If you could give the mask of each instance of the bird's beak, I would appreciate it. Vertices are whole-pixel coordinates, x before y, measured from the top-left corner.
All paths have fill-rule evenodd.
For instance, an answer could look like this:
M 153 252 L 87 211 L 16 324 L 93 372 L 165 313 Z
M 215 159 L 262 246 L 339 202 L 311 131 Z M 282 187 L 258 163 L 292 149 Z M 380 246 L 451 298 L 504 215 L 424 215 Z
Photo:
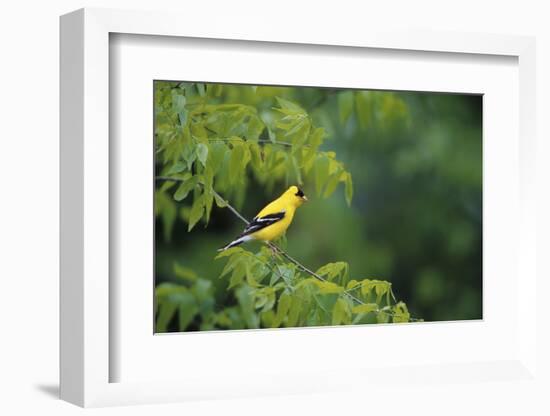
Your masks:
M 309 199 L 305 196 L 304 196 L 301 198 L 305 201 L 303 202 L 307 202 L 308 200 Z

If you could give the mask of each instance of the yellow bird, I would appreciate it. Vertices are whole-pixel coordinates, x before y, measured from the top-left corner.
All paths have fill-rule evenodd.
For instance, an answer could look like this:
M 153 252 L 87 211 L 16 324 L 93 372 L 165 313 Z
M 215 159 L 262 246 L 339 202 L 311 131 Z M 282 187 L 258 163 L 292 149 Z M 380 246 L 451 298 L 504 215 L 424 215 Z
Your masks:
M 269 241 L 275 240 L 283 235 L 293 220 L 295 210 L 308 200 L 302 191 L 296 186 L 291 186 L 278 198 L 263 208 L 245 228 L 243 232 L 234 240 L 218 251 L 222 251 L 238 245 L 244 242 L 252 240 Z

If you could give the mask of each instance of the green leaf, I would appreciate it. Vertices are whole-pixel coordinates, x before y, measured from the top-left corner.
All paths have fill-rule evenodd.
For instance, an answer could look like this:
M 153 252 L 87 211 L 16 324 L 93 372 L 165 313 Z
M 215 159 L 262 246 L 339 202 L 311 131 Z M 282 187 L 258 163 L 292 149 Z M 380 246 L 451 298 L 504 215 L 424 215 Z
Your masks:
M 311 133 L 310 135 L 311 129 L 311 123 L 309 119 L 305 119 L 303 123 L 301 128 L 293 138 L 294 142 L 294 147 L 293 145 L 292 152 L 294 153 L 307 143 L 308 139 L 310 139 Z M 320 129 L 322 134 L 323 129 Z
M 214 200 L 213 189 L 213 174 L 210 167 L 206 167 L 204 171 L 204 183 L 203 181 L 204 189 L 204 195 L 205 215 L 205 219 L 207 225 L 210 220 L 210 216 Z
M 275 314 L 273 310 L 269 310 L 264 312 L 264 311 L 260 312 L 261 321 L 263 326 L 269 328 L 273 328 L 277 327 L 274 324 L 275 318 Z
M 233 247 L 219 253 L 215 258 L 216 259 L 222 258 L 225 257 L 232 256 L 233 254 L 245 252 L 244 251 L 241 247 Z
M 241 257 L 239 256 L 232 256 L 226 264 L 219 277 L 221 278 L 230 272 L 234 269 L 241 259 Z
M 281 109 L 288 110 L 293 113 L 305 113 L 304 109 L 302 108 L 298 105 L 290 101 L 284 99 L 280 97 L 276 97 L 276 99 Z
M 292 286 L 292 280 L 294 276 L 295 272 L 295 270 L 294 266 L 286 265 L 277 265 L 275 268 L 275 272 L 280 275 L 281 278 L 283 279 L 287 286 Z
M 317 195 L 320 196 L 323 188 L 328 177 L 329 169 L 329 160 L 326 156 L 322 155 L 316 159 L 315 164 L 315 186 Z
M 243 154 L 241 162 L 241 170 L 244 172 L 247 166 L 251 159 L 251 153 L 249 147 L 250 146 L 243 145 Z
M 181 126 L 186 126 L 188 119 L 188 110 L 184 110 L 180 112 L 176 114 L 178 114 L 178 118 Z
M 323 313 L 323 317 L 322 322 L 330 322 L 331 318 L 332 310 L 336 302 L 340 296 L 339 294 L 313 294 L 313 298 L 319 308 Z
M 311 285 L 318 288 L 320 294 L 338 294 L 343 292 L 344 288 L 336 284 L 336 283 L 318 279 L 313 277 L 311 278 L 303 279 L 298 283 L 296 287 L 299 288 L 303 287 L 307 285 Z
M 310 134 L 308 142 L 311 147 L 316 148 L 319 146 L 323 143 L 323 140 L 326 135 L 325 130 L 322 128 L 317 128 L 312 132 L 314 133 Z
M 208 84 L 207 89 L 207 93 L 211 96 L 215 97 L 219 97 L 221 94 L 223 90 L 223 85 L 221 84 Z
M 270 310 L 274 307 L 276 299 L 275 290 L 276 289 L 270 288 L 265 288 L 267 300 L 265 304 L 263 306 L 262 311 L 265 312 Z
M 197 83 L 195 84 L 198 92 L 201 97 L 204 97 L 206 94 L 205 85 L 202 83 Z
M 403 302 L 399 302 L 392 308 L 393 312 L 393 322 L 396 323 L 409 322 L 410 318 L 410 315 L 408 311 L 407 307 Z
M 177 309 L 177 305 L 171 302 L 164 301 L 159 304 L 158 310 L 158 314 L 156 322 L 156 332 L 166 332 L 169 323 L 173 317 Z
M 268 299 L 267 295 L 257 292 L 256 295 L 254 307 L 257 309 L 261 308 L 267 303 Z
M 277 311 L 275 319 L 275 322 L 278 324 L 275 326 L 280 326 L 283 321 L 287 315 L 288 312 L 291 304 L 291 297 L 287 292 L 283 292 L 285 293 L 282 293 L 279 299 L 277 307 Z
M 323 197 L 326 198 L 330 197 L 334 191 L 335 191 L 337 186 L 340 181 L 342 174 L 342 170 L 340 169 L 335 173 L 331 175 L 328 181 L 324 192 Z
M 240 144 L 235 144 L 232 149 L 229 164 L 229 174 L 233 183 L 235 183 L 237 178 L 241 176 L 242 163 L 244 155 L 244 147 Z
M 360 127 L 364 129 L 370 124 L 371 118 L 371 114 L 372 110 L 371 101 L 369 91 L 357 91 L 355 94 L 355 103 L 357 114 L 359 121 Z
M 228 206 L 228 202 L 222 198 L 219 194 L 215 193 L 213 193 L 214 198 L 217 206 L 221 208 L 226 207 Z
M 364 279 L 361 283 L 361 293 L 364 297 L 368 297 L 373 289 L 374 291 L 375 284 L 374 282 L 368 279 Z
M 180 161 L 175 163 L 174 163 L 170 169 L 165 174 L 169 176 L 175 174 L 180 173 L 187 169 L 187 163 L 184 163 Z
M 251 288 L 246 286 L 242 286 L 235 291 L 235 294 L 239 303 L 241 311 L 243 315 L 245 321 L 248 328 L 259 328 L 259 316 L 255 313 L 254 306 L 254 299 Z
M 183 293 L 178 296 L 179 302 L 178 308 L 179 308 L 178 318 L 180 331 L 185 331 L 188 326 L 192 321 L 199 311 L 199 310 L 194 297 L 191 293 Z
M 339 298 L 336 302 L 333 309 L 332 314 L 332 325 L 346 324 L 350 323 L 351 315 L 351 311 L 349 310 L 349 306 L 347 302 L 343 298 Z
M 302 177 L 298 163 L 295 156 L 292 153 L 287 156 L 290 160 L 290 164 L 295 179 L 295 183 L 298 185 L 302 185 L 303 183 Z
M 338 94 L 338 99 L 339 117 L 342 124 L 346 122 L 352 113 L 353 111 L 354 95 L 353 91 L 345 91 Z
M 390 318 L 390 315 L 383 311 L 380 311 L 377 315 L 377 322 L 380 323 L 388 323 Z
M 281 273 L 275 268 L 271 275 L 269 286 L 274 286 L 281 277 Z
M 264 162 L 263 164 L 262 152 L 258 144 L 253 142 L 249 143 L 249 148 L 251 156 L 251 163 L 253 168 L 257 170 L 261 170 L 263 168 Z
M 170 190 L 177 182 L 175 181 L 167 180 L 160 186 L 159 190 L 161 193 Z M 185 174 L 184 175 L 185 177 Z
M 182 150 L 181 155 L 186 162 L 189 170 L 191 171 L 193 164 L 196 159 L 197 155 L 195 148 L 192 143 L 190 138 L 189 140 L 187 140 L 185 145 Z M 186 134 L 190 134 L 188 129 L 186 127 L 184 135 Z
M 172 91 L 172 109 L 175 113 L 179 113 L 185 111 L 186 99 L 186 97 L 178 92 L 179 91 L 175 89 L 173 90 Z
M 319 268 L 316 273 L 322 276 L 327 276 L 330 281 L 339 276 L 342 277 L 346 277 L 347 273 L 348 273 L 349 267 L 348 263 L 344 262 L 332 262 L 334 263 L 329 263 Z
M 347 283 L 346 288 L 347 291 L 359 288 L 362 285 L 357 280 L 353 279 Z
M 245 259 L 241 257 L 235 262 L 232 274 L 230 278 L 230 282 L 228 289 L 230 289 L 241 285 L 244 281 L 246 274 L 247 263 Z
M 280 322 L 282 322 L 286 316 L 290 307 L 292 300 L 291 296 L 286 292 L 280 295 L 279 302 L 277 305 L 277 314 L 276 319 Z
M 204 198 L 205 197 L 201 196 L 197 198 L 196 198 L 191 209 L 189 220 L 188 228 L 188 232 L 191 231 L 196 224 L 202 217 L 204 213 Z
M 249 262 L 247 262 L 245 266 L 245 273 L 246 281 L 248 285 L 254 288 L 256 288 L 260 287 L 260 286 L 256 280 L 256 279 L 253 272 L 252 273 L 252 268 Z
M 300 315 L 301 309 L 302 311 L 302 300 L 297 296 L 293 296 L 292 299 L 291 305 L 289 309 L 287 322 L 287 326 L 289 327 L 293 327 L 297 325 Z
M 180 201 L 184 200 L 193 189 L 194 189 L 198 182 L 199 177 L 197 176 L 193 176 L 192 178 L 180 184 L 173 196 L 175 200 L 179 202 Z
M 203 143 L 199 143 L 197 146 L 196 153 L 197 151 L 197 157 L 204 167 L 206 167 L 206 163 L 208 155 L 209 150 L 207 145 Z
M 374 284 L 374 287 L 376 295 L 380 298 L 389 291 L 389 284 L 390 283 L 386 282 L 379 281 Z
M 316 274 L 321 275 L 321 276 L 330 274 L 335 268 L 335 264 L 333 263 L 328 263 L 328 264 L 321 266 L 316 272 Z
M 217 174 L 222 166 L 226 154 L 229 150 L 226 144 L 221 142 L 215 142 L 211 144 L 210 143 L 207 162 L 209 167 L 211 168 L 214 174 Z
M 292 113 L 284 112 L 288 114 L 289 115 L 287 115 L 283 117 L 275 123 L 275 126 L 279 129 L 287 131 L 293 128 L 299 121 L 297 117 L 297 116 Z
M 210 280 L 199 278 L 196 283 L 191 289 L 194 295 L 201 305 L 206 301 L 211 300 L 212 296 L 211 289 L 212 291 L 212 283 Z
M 344 290 L 344 288 L 332 282 L 324 281 L 318 281 L 317 279 L 317 285 L 319 289 L 319 293 L 324 294 L 333 294 L 342 293 Z
M 291 128 L 283 135 L 286 137 L 288 137 L 293 135 L 300 131 L 305 125 L 306 119 L 301 119 Z
M 352 199 L 353 195 L 353 187 L 351 174 L 348 171 L 345 178 L 345 196 L 347 205 L 350 206 L 351 204 Z
M 179 278 L 187 282 L 191 282 L 191 283 L 196 281 L 198 277 L 197 273 L 190 268 L 183 266 L 176 262 L 175 261 L 173 268 L 174 275 Z
M 360 313 L 365 313 L 376 312 L 379 308 L 377 304 L 375 303 L 369 303 L 365 304 L 359 305 L 353 307 L 352 312 L 357 314 Z
M 155 290 L 155 294 L 160 303 L 171 299 L 173 295 L 187 291 L 186 287 L 177 284 L 165 282 L 158 285 Z
M 166 241 L 170 241 L 171 237 L 172 230 L 177 216 L 177 211 L 176 206 L 172 199 L 163 192 L 155 192 L 156 200 L 156 209 L 162 219 L 163 227 L 163 234 Z

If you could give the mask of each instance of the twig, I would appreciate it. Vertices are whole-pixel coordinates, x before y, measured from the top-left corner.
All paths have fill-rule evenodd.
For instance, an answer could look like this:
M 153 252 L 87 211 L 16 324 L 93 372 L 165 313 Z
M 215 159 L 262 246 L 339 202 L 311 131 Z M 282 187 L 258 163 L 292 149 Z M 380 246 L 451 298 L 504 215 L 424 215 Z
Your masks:
M 227 208 L 236 216 L 240 219 L 247 225 L 249 224 L 249 221 L 237 211 L 234 207 L 230 205 L 228 201 L 226 200 L 218 193 L 212 188 L 212 193 L 225 202 Z
M 360 282 L 354 286 L 350 288 L 345 290 L 345 292 L 351 292 L 357 289 L 362 287 L 363 286 L 362 282 Z
M 287 253 L 275 244 L 271 242 L 265 242 L 271 249 L 275 251 L 280 255 L 285 258 L 292 263 L 296 265 L 299 269 L 323 282 L 327 282 L 328 280 L 319 275 L 308 268 L 292 257 Z M 344 290 L 343 294 L 360 304 L 365 304 L 363 301 L 351 294 Z
M 210 138 L 207 140 L 212 141 L 226 142 L 237 141 L 242 140 L 246 142 L 251 142 L 264 143 L 289 147 L 294 147 L 294 144 L 290 143 L 291 142 L 279 141 L 274 141 L 267 139 L 250 140 L 246 140 L 239 138 Z M 305 144 L 304 143 L 303 147 L 309 147 L 309 145 Z

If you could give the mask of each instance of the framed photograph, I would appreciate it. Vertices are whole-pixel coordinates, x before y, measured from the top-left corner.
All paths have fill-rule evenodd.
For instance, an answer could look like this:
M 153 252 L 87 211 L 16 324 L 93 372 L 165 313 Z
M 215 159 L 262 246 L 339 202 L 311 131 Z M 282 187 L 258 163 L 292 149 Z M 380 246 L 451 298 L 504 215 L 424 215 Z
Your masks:
M 422 382 L 536 381 L 536 322 L 529 313 L 535 306 L 534 134 L 534 39 L 521 37 L 474 34 L 383 33 L 375 30 L 329 37 L 315 26 L 306 36 L 292 27 L 283 34 L 266 24 L 242 37 L 223 24 L 208 29 L 174 14 L 85 9 L 61 17 L 61 397 L 81 407 L 336 391 L 344 389 L 386 389 L 399 378 L 401 388 Z
M 482 94 L 384 91 L 320 87 L 228 84 L 154 80 L 155 140 L 155 279 L 155 333 L 174 332 L 468 320 L 482 319 Z M 401 301 L 396 287 L 410 294 L 410 302 Z M 256 205 L 258 213 L 242 215 Z M 391 282 L 377 277 L 395 275 Z

